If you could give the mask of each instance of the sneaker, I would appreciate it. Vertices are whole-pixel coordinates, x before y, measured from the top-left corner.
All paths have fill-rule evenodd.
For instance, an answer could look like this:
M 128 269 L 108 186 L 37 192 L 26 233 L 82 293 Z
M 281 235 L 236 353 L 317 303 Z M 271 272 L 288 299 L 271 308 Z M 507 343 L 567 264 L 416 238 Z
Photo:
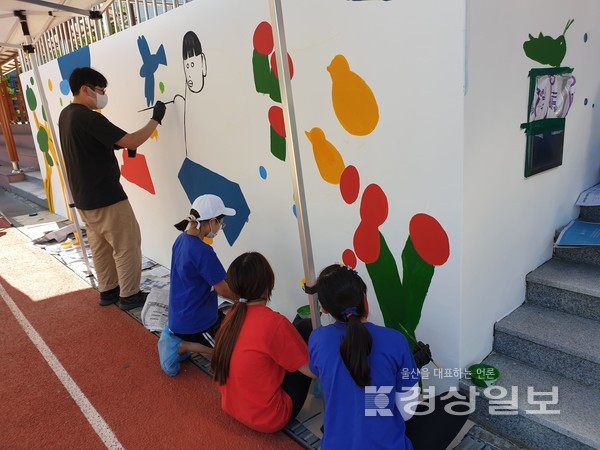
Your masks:
M 125 311 L 128 311 L 143 306 L 145 302 L 148 295 L 148 292 L 139 291 L 138 293 L 128 297 L 120 297 L 119 304 L 119 308 Z
M 179 346 L 182 340 L 171 332 L 167 325 L 165 325 L 158 342 L 158 349 L 161 367 L 166 374 L 172 377 L 176 375 L 180 369 L 180 356 L 178 353 Z
M 100 293 L 99 305 L 102 306 L 108 306 L 118 302 L 120 297 L 119 296 L 119 286 L 117 286 L 117 287 L 110 290 L 106 291 Z

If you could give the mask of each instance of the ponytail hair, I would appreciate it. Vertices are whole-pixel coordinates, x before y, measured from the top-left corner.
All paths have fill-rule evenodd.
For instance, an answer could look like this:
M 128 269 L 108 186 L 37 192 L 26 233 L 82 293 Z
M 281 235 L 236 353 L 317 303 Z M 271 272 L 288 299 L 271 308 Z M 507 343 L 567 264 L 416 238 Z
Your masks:
M 220 385 L 224 385 L 229 375 L 231 356 L 246 316 L 248 307 L 246 302 L 242 301 L 237 301 L 227 315 L 220 327 L 215 338 L 215 346 L 211 360 L 211 368 L 213 372 L 213 379 Z
M 190 213 L 187 218 L 175 224 L 174 227 L 180 231 L 185 231 L 190 223 L 193 221 L 197 221 L 198 217 L 199 219 L 199 214 L 196 210 L 192 208 L 190 211 Z
M 320 274 L 316 284 L 318 299 L 326 310 L 338 321 L 347 323 L 346 331 L 340 346 L 340 353 L 342 360 L 356 384 L 361 387 L 370 386 L 370 370 L 368 359 L 372 349 L 372 337 L 366 326 L 362 323 L 362 319 L 367 316 L 366 295 L 366 285 L 355 270 L 349 267 L 336 264 L 324 268 Z
M 231 358 L 248 310 L 247 302 L 269 299 L 274 287 L 274 273 L 268 261 L 262 254 L 255 252 L 248 252 L 239 256 L 232 262 L 227 271 L 226 280 L 232 292 L 240 298 L 229 312 L 220 327 L 215 339 L 216 343 L 211 361 L 211 365 L 214 380 L 220 385 L 224 385 L 229 375 Z
M 180 231 L 185 231 L 191 222 L 198 222 L 200 215 L 194 208 L 190 209 L 190 213 L 187 218 L 175 224 L 174 223 L 174 227 Z M 219 215 L 216 219 L 220 221 L 225 215 Z M 212 218 L 205 220 L 201 220 L 200 223 L 205 222 L 212 219 Z

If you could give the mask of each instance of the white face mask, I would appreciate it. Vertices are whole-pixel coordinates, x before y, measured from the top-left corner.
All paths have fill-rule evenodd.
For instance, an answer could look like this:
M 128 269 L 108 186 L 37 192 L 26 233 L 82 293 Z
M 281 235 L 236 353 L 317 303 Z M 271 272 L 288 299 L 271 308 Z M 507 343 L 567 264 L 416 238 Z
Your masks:
M 210 224 L 209 223 L 210 227 L 210 231 L 211 232 L 207 233 L 206 237 L 212 239 L 216 237 L 217 236 L 220 229 L 220 228 L 216 230 L 218 231 L 213 232 L 212 229 L 212 225 Z
M 101 109 L 105 108 L 108 102 L 108 95 L 106 94 L 100 94 L 96 92 L 96 109 Z

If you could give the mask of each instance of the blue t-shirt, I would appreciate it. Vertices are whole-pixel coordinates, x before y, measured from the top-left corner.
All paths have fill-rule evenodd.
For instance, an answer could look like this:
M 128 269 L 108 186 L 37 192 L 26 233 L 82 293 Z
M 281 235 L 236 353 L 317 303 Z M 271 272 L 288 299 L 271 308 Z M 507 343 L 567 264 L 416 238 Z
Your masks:
M 217 294 L 212 287 L 225 279 L 226 273 L 213 248 L 197 237 L 184 233 L 180 234 L 173 245 L 172 252 L 170 280 L 169 315 L 169 327 L 174 333 L 183 334 L 193 334 L 209 330 L 218 320 L 218 303 Z
M 398 331 L 368 323 L 364 323 L 373 338 L 372 350 L 369 359 L 371 387 L 361 388 L 353 380 L 340 355 L 340 343 L 346 331 L 346 324 L 339 322 L 313 330 L 309 340 L 309 366 L 311 371 L 318 376 L 321 382 L 325 403 L 324 434 L 320 447 L 325 450 L 336 449 L 376 449 L 413 450 L 412 444 L 405 434 L 405 422 L 395 405 L 394 394 L 417 384 L 419 380 L 419 374 L 406 338 Z M 385 415 L 389 410 L 392 415 Z

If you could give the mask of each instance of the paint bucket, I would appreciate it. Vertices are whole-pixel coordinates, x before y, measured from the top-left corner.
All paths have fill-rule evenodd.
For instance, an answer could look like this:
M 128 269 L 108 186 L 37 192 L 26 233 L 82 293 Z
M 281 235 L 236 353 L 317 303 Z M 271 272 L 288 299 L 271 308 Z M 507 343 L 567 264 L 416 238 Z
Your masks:
M 486 388 L 495 384 L 499 377 L 500 373 L 498 369 L 490 365 L 484 364 L 476 364 L 468 367 L 468 372 L 470 375 L 472 381 L 475 385 Z
M 311 316 L 310 305 L 305 305 L 297 309 L 297 316 L 301 318 L 302 319 L 310 318 Z

